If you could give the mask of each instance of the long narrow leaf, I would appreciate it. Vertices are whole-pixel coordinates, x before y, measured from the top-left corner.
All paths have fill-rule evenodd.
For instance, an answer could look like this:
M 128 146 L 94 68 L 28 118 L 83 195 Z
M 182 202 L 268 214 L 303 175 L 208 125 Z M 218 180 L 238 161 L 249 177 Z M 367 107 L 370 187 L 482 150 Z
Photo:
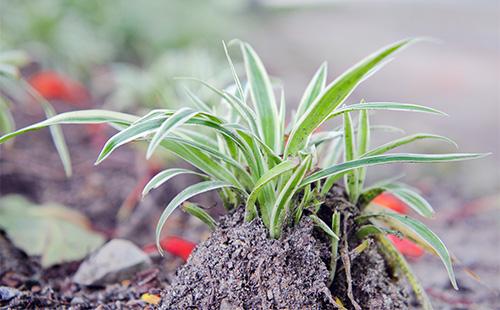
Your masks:
M 341 105 L 356 87 L 360 83 L 370 74 L 371 70 L 398 51 L 416 40 L 406 39 L 390 45 L 366 58 L 351 68 L 327 86 L 325 90 L 314 102 L 299 120 L 297 124 L 293 129 L 288 142 L 285 154 L 295 154 L 306 144 L 309 137 L 314 130 L 321 125 L 336 108 Z
M 252 191 L 248 197 L 246 202 L 247 214 L 246 219 L 251 220 L 255 214 L 254 213 L 255 208 L 254 206 L 262 188 L 268 184 L 276 178 L 293 169 L 297 166 L 297 163 L 290 160 L 286 160 L 266 172 L 255 184 Z M 269 213 L 268 211 L 262 211 L 264 212 Z
M 68 148 L 61 127 L 57 125 L 48 126 L 51 133 L 53 143 L 57 150 L 58 154 L 63 166 L 65 173 L 68 177 L 72 175 L 72 169 L 71 160 Z M 56 113 L 52 106 L 48 103 L 42 101 L 41 104 L 47 118 L 53 117 Z
M 158 222 L 156 229 L 156 244 L 160 253 L 164 255 L 164 252 L 160 245 L 160 241 L 161 233 L 162 229 L 166 222 L 169 217 L 176 208 L 185 201 L 199 194 L 218 189 L 232 187 L 232 185 L 224 182 L 216 181 L 205 181 L 193 185 L 185 189 L 171 200 L 162 213 Z
M 344 113 L 344 161 L 346 162 L 351 161 L 357 158 L 356 151 L 353 126 L 352 125 L 352 121 L 349 113 Z M 357 201 L 359 193 L 358 192 L 358 169 L 353 169 L 346 172 L 344 177 L 345 187 L 350 200 L 353 204 Z
M 332 166 L 321 170 L 304 179 L 301 186 L 304 186 L 332 175 L 346 172 L 357 168 L 392 163 L 432 163 L 458 161 L 479 158 L 489 155 L 489 154 L 462 153 L 440 154 L 422 154 L 400 153 L 398 154 L 390 154 L 370 156 L 355 160 Z
M 58 125 L 53 125 L 49 127 L 49 128 L 54 146 L 55 146 L 64 169 L 65 173 L 68 177 L 72 175 L 72 169 L 71 160 L 68 149 L 61 127 Z M 56 113 L 54 109 L 50 103 L 42 96 L 28 83 L 24 79 L 20 79 L 21 86 L 40 104 L 47 118 L 53 117 Z
M 40 129 L 57 124 L 87 124 L 108 123 L 112 123 L 122 125 L 129 125 L 139 118 L 129 114 L 104 110 L 82 110 L 80 111 L 75 111 L 58 114 L 45 120 L 23 128 L 0 137 L 0 144 L 14 137 L 24 133 Z
M 241 100 L 245 99 L 244 98 L 244 92 L 240 80 L 236 71 L 233 63 L 231 58 L 227 47 L 224 41 L 222 42 L 226 58 L 227 60 L 231 70 L 231 73 L 235 82 L 236 86 L 237 86 L 238 94 Z
M 253 132 L 258 134 L 258 130 L 257 126 L 256 121 L 257 116 L 255 114 L 243 101 L 231 94 L 220 90 L 208 83 L 202 80 L 194 78 L 186 78 L 184 79 L 194 81 L 200 83 L 207 88 L 221 97 L 226 100 L 227 103 L 231 105 L 232 109 L 233 107 L 247 123 Z
M 362 153 L 362 157 L 377 155 L 383 154 L 387 152 L 400 146 L 408 144 L 418 140 L 425 139 L 430 139 L 441 140 L 449 143 L 457 147 L 457 144 L 452 140 L 446 137 L 438 135 L 422 133 L 417 133 L 419 134 L 415 134 L 400 138 L 382 145 L 370 151 Z
M 396 111 L 401 111 L 416 112 L 433 114 L 442 115 L 446 115 L 445 113 L 433 108 L 428 107 L 421 105 L 404 103 L 388 102 L 367 102 L 363 103 L 349 105 L 335 110 L 328 116 L 328 119 L 333 118 L 348 112 L 367 110 L 373 110 Z
M 405 185 L 398 183 L 388 183 L 390 184 L 385 184 L 379 187 L 381 190 L 389 192 L 398 198 L 402 201 L 417 213 L 422 216 L 430 218 L 435 214 L 434 210 L 430 204 L 415 190 Z
M 164 139 L 177 142 L 181 144 L 189 146 L 223 161 L 228 164 L 236 171 L 241 179 L 242 183 L 249 187 L 253 184 L 252 178 L 242 165 L 231 157 L 224 153 L 220 152 L 216 149 L 211 148 L 209 145 L 190 140 L 179 138 L 174 136 L 170 136 Z
M 337 234 L 322 220 L 317 216 L 315 215 L 309 215 L 309 218 L 320 228 L 329 236 L 333 239 L 339 240 L 339 238 Z
M 358 135 L 357 144 L 358 142 L 357 152 L 358 156 L 366 153 L 369 147 L 370 143 L 370 128 L 368 112 L 369 111 L 363 110 L 359 112 Z M 358 196 L 362 191 L 366 176 L 366 167 L 363 167 L 358 170 L 358 179 L 357 190 Z
M 382 212 L 384 213 L 367 214 L 364 217 L 380 220 L 388 225 L 392 228 L 399 230 L 407 237 L 416 241 L 425 243 L 428 247 L 432 248 L 434 254 L 436 254 L 442 261 L 447 271 L 451 283 L 456 290 L 458 288 L 453 270 L 451 257 L 446 247 L 439 237 L 426 226 L 422 223 L 410 217 L 392 212 Z M 405 226 L 403 230 L 400 225 L 393 225 L 394 220 Z
M 325 88 L 327 75 L 327 64 L 325 61 L 319 68 L 309 83 L 302 97 L 300 102 L 296 113 L 296 117 L 299 117 L 305 113 L 309 107 Z
M 328 283 L 330 287 L 332 285 L 335 275 L 338 256 L 338 249 L 339 239 L 337 238 L 332 238 L 331 241 L 331 247 L 330 270 L 329 279 Z M 340 235 L 340 213 L 336 210 L 332 215 L 332 230 L 335 235 L 338 236 Z
M 187 95 L 191 100 L 196 108 L 202 111 L 206 112 L 210 112 L 211 110 L 209 106 L 206 103 L 193 93 L 186 87 L 184 89 Z
M 173 168 L 167 169 L 162 171 L 157 174 L 147 183 L 142 192 L 143 197 L 149 193 L 153 189 L 157 188 L 169 180 L 178 175 L 185 174 L 193 174 L 205 177 L 207 176 L 205 175 L 191 170 L 179 168 Z
M 170 131 L 182 125 L 190 119 L 199 113 L 199 112 L 190 108 L 181 108 L 165 121 L 156 132 L 151 141 L 148 147 L 146 157 L 149 159 L 162 140 L 168 135 Z
M 177 155 L 180 158 L 188 162 L 216 180 L 223 181 L 231 184 L 235 187 L 241 190 L 244 190 L 239 180 L 227 169 L 214 159 L 198 149 L 188 144 L 179 143 L 179 142 L 171 140 L 164 140 L 160 143 L 163 147 Z
M 290 202 L 293 196 L 297 191 L 300 187 L 300 185 L 305 175 L 311 164 L 312 158 L 309 154 L 296 169 L 283 188 L 279 194 L 274 206 L 273 205 L 270 221 L 270 233 L 272 238 L 279 238 L 281 232 L 286 209 Z
M 270 80 L 266 70 L 259 57 L 249 44 L 245 43 L 241 44 L 242 53 L 244 57 L 245 66 L 252 100 L 254 104 L 257 115 L 258 124 L 262 138 L 267 145 L 275 151 L 277 151 L 279 147 L 280 138 L 275 130 L 276 125 L 279 121 L 278 111 L 275 98 Z
M 197 218 L 207 225 L 211 230 L 215 229 L 217 225 L 217 223 L 207 212 L 197 205 L 193 203 L 185 201 L 182 206 L 183 210 L 191 215 L 195 216 Z

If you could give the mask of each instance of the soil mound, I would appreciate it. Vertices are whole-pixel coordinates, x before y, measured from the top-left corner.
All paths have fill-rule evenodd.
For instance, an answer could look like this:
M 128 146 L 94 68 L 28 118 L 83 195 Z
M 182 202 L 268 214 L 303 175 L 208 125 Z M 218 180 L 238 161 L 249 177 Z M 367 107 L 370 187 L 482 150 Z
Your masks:
M 187 309 L 192 308 L 217 309 L 308 309 L 327 308 L 331 301 L 331 295 L 327 286 L 328 272 L 327 267 L 320 259 L 320 246 L 312 236 L 313 224 L 306 220 L 289 232 L 280 240 L 269 239 L 265 228 L 259 218 L 247 224 L 243 220 L 243 214 L 241 210 L 222 218 L 219 226 L 208 240 L 200 244 L 192 254 L 187 264 L 179 269 L 175 280 L 163 300 L 163 309 Z

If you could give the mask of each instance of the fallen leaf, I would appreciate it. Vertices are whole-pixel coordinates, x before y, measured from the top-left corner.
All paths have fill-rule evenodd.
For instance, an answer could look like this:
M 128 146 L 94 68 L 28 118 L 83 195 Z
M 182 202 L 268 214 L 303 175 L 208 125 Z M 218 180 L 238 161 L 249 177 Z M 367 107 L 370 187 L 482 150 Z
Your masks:
M 418 245 L 412 241 L 406 238 L 401 238 L 395 235 L 389 234 L 387 236 L 398 250 L 400 252 L 404 255 L 408 257 L 417 258 L 423 255 L 424 254 L 424 250 Z
M 160 246 L 167 252 L 173 255 L 182 258 L 185 262 L 187 260 L 193 250 L 196 246 L 196 244 L 178 237 L 172 236 L 164 238 L 160 242 Z M 147 253 L 153 253 L 157 251 L 156 244 L 149 244 L 142 249 Z
M 88 93 L 84 86 L 80 83 L 54 71 L 42 71 L 35 74 L 29 78 L 30 85 L 47 100 L 62 100 L 68 103 L 81 107 L 85 107 L 86 102 L 88 99 Z
M 407 205 L 396 197 L 390 193 L 384 192 L 376 197 L 373 201 L 373 203 L 380 205 L 381 205 L 401 214 L 407 214 L 409 210 Z
M 28 255 L 41 256 L 41 263 L 43 267 L 47 267 L 64 262 L 80 260 L 104 243 L 104 238 L 99 234 L 91 231 L 88 219 L 78 212 L 56 204 L 35 205 L 19 195 L 8 195 L 0 198 L 0 228 L 5 230 L 15 245 L 25 251 Z
M 157 295 L 148 293 L 144 293 L 141 297 L 141 300 L 149 304 L 156 305 L 157 305 L 160 303 L 161 299 L 161 297 Z

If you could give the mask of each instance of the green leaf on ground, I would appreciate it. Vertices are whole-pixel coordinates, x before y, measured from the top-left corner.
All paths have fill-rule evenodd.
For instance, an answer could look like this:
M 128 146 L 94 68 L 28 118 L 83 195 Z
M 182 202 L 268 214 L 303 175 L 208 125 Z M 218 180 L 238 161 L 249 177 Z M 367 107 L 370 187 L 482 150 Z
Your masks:
M 90 230 L 90 223 L 86 217 L 78 212 L 56 204 L 46 204 L 38 206 L 30 202 L 21 196 L 15 195 L 8 195 L 0 198 L 0 228 L 6 231 L 15 245 L 25 251 L 28 255 L 41 256 L 41 263 L 43 267 L 49 267 L 60 263 L 80 260 L 103 244 L 105 240 L 103 236 Z

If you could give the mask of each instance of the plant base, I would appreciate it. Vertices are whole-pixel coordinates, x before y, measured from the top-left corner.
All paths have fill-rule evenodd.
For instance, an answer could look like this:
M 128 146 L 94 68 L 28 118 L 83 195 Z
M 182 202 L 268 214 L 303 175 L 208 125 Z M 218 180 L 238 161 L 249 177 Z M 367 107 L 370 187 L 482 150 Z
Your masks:
M 329 261 L 330 252 L 327 238 L 316 228 L 308 218 L 304 218 L 299 225 L 284 232 L 280 240 L 270 239 L 264 226 L 259 219 L 245 224 L 243 220 L 243 210 L 239 209 L 222 219 L 219 226 L 208 239 L 197 247 L 186 264 L 177 271 L 177 275 L 171 286 L 164 294 L 162 309 L 187 309 L 191 308 L 208 309 L 337 309 L 336 297 L 349 310 L 352 306 L 347 293 L 347 283 L 342 261 L 338 259 L 336 276 L 331 290 L 327 285 L 329 273 L 325 262 Z M 352 289 L 356 300 L 363 309 L 408 309 L 408 297 L 403 286 L 395 279 L 389 276 L 391 273 L 373 243 L 369 248 L 360 254 L 351 261 Z

